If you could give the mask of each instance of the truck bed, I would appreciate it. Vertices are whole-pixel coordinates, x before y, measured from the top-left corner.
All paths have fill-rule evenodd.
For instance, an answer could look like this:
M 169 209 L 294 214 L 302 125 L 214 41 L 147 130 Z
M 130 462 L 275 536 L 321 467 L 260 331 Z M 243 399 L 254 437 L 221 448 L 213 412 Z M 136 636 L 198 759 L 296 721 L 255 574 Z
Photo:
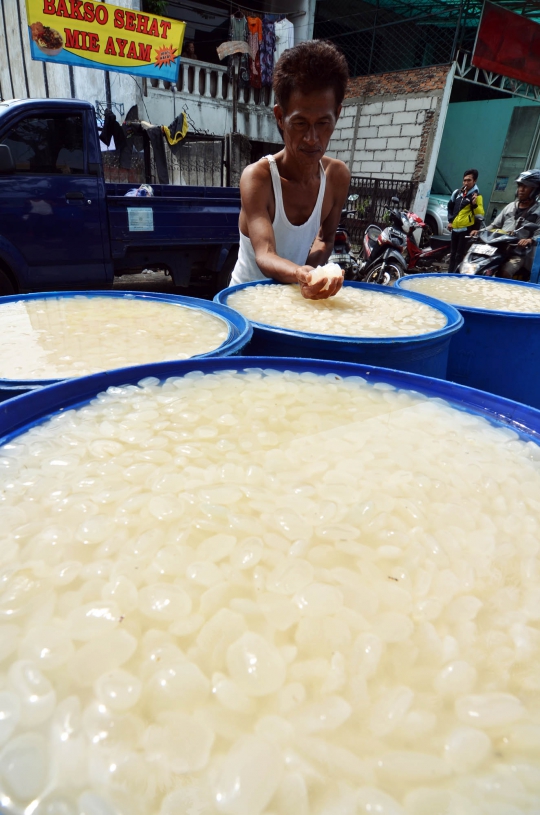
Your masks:
M 154 197 L 125 197 L 125 193 L 134 187 L 130 184 L 106 184 L 112 254 L 113 258 L 122 258 L 129 246 L 182 246 L 198 244 L 238 243 L 238 221 L 240 210 L 240 194 L 238 188 L 202 187 L 153 185 Z M 152 210 L 151 217 L 142 213 L 138 225 L 130 210 Z
M 240 194 L 238 188 L 222 188 L 164 185 L 153 185 L 154 197 L 126 197 L 124 193 L 133 188 L 133 184 L 107 184 L 106 189 L 111 255 L 116 273 L 121 274 L 149 266 L 167 267 L 171 272 L 176 285 L 187 287 L 195 262 L 218 274 L 239 241 L 238 221 L 240 210 Z

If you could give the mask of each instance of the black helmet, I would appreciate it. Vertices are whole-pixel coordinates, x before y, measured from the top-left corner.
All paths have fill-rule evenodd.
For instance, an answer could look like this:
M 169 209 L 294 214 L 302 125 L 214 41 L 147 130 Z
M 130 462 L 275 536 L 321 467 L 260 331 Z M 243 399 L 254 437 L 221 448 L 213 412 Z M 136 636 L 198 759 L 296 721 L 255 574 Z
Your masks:
M 540 191 L 540 169 L 532 169 L 520 173 L 516 180 L 516 183 L 524 185 L 533 189 L 533 193 L 532 197 L 535 197 Z

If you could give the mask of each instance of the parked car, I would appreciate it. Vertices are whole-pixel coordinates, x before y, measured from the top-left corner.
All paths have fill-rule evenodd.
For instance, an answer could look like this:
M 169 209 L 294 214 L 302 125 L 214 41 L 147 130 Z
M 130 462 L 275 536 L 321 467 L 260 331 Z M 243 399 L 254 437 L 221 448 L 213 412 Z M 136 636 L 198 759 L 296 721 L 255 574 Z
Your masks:
M 425 219 L 426 225 L 423 236 L 424 240 L 428 240 L 433 235 L 449 235 L 447 211 L 447 206 L 451 196 L 450 195 L 432 194 L 429 198 Z

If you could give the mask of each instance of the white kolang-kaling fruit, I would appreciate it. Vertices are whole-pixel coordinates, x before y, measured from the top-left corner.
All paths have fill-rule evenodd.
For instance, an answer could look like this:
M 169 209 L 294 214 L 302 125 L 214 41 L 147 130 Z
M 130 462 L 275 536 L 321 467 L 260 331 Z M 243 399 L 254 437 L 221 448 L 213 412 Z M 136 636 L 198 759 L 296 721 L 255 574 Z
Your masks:
M 254 370 L 192 374 L 162 383 L 150 378 L 135 386 L 113 387 L 83 408 L 65 411 L 0 447 L 0 677 L 0 809 L 15 815 L 259 815 L 536 815 L 540 810 L 540 448 L 511 431 L 435 400 L 360 379 Z
M 540 290 L 508 281 L 500 281 L 477 276 L 447 277 L 443 275 L 434 277 L 420 277 L 410 278 L 403 282 L 402 286 L 408 290 L 434 297 L 454 305 L 489 310 L 518 313 L 540 313 Z
M 378 290 L 370 291 L 344 285 L 337 296 L 321 300 L 304 299 L 298 285 L 265 284 L 246 287 L 231 294 L 227 300 L 227 304 L 241 313 L 248 319 L 254 322 L 305 332 L 341 336 L 364 337 L 396 337 L 423 334 L 439 330 L 447 324 L 447 319 L 441 311 L 408 297 L 390 296 Z
M 86 375 L 110 369 L 169 360 L 186 359 L 215 350 L 227 340 L 229 330 L 226 321 L 203 310 L 167 302 L 131 297 L 113 297 L 76 295 L 43 298 L 0 304 L 0 379 L 52 379 Z
M 323 288 L 325 290 L 329 288 L 331 282 L 337 278 L 343 278 L 343 271 L 337 263 L 327 263 L 326 265 L 315 267 L 310 273 L 310 285 L 313 285 L 326 278 L 327 282 Z

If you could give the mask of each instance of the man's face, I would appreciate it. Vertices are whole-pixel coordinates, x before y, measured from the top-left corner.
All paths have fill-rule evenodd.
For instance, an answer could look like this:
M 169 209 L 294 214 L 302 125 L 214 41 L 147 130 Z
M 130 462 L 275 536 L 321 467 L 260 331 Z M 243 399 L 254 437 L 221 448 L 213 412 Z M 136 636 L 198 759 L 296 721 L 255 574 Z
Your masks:
M 467 190 L 467 191 L 471 189 L 475 185 L 475 181 L 472 175 L 465 175 L 463 178 L 463 185 Z
M 290 96 L 286 112 L 278 104 L 274 108 L 274 113 L 278 125 L 283 132 L 283 136 L 286 148 L 296 159 L 302 165 L 318 164 L 326 150 L 341 110 L 341 106 L 337 107 L 333 89 L 325 89 L 308 94 L 295 90 Z
M 518 182 L 517 187 L 517 197 L 519 201 L 525 201 L 529 199 L 534 189 Z

